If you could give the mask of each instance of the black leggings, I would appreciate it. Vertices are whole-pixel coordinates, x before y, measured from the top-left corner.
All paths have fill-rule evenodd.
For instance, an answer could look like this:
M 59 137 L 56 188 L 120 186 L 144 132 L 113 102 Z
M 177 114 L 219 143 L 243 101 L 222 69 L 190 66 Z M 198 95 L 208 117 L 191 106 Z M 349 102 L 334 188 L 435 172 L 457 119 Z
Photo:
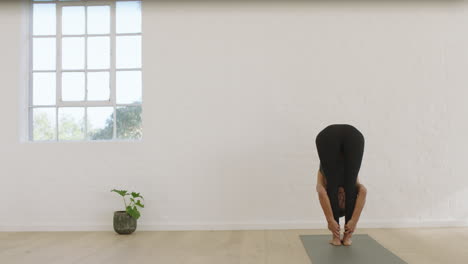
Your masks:
M 362 160 L 364 149 L 364 137 L 360 131 L 353 126 L 348 124 L 332 124 L 320 131 L 316 138 L 316 144 L 320 162 L 321 169 L 327 182 L 326 188 L 335 220 L 339 223 L 340 211 L 338 201 L 338 188 L 343 185 L 345 192 L 345 224 L 351 219 L 355 206 L 357 193 L 356 188 L 356 182 Z

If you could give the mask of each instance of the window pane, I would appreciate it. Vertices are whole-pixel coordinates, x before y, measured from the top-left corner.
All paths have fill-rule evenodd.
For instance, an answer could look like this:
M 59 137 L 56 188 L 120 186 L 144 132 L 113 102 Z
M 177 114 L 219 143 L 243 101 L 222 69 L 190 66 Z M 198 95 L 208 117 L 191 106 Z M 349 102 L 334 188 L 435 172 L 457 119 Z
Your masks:
M 56 35 L 56 4 L 34 4 L 33 11 L 33 35 Z
M 62 39 L 62 69 L 84 69 L 84 61 L 85 55 L 84 38 L 80 37 L 70 37 Z
M 117 68 L 141 68 L 141 36 L 122 36 L 116 38 L 116 62 Z
M 56 101 L 56 73 L 33 73 L 33 105 L 55 105 Z
M 106 101 L 110 99 L 109 73 L 107 72 L 88 72 L 87 82 L 88 82 L 87 88 L 88 92 L 87 97 L 88 100 L 102 100 L 102 101 L 106 100 Z
M 142 88 L 141 71 L 116 71 L 116 94 L 117 98 L 116 99 L 118 104 L 123 104 L 140 103 L 142 99 Z
M 56 38 L 33 38 L 33 70 L 56 70 Z
M 142 109 L 141 106 L 127 106 L 123 107 L 118 107 L 116 110 L 117 138 L 122 139 L 140 139 L 142 135 L 141 116 Z
M 66 73 L 62 73 L 62 101 L 81 101 L 85 99 L 85 80 L 83 72 L 68 72 Z
M 85 34 L 85 10 L 84 6 L 68 6 L 62 8 L 62 34 L 66 35 L 75 34 Z
M 113 138 L 113 124 L 114 126 L 113 117 L 113 107 L 89 107 L 87 110 L 88 128 L 87 126 L 88 134 L 88 138 L 92 140 L 104 140 Z
M 88 37 L 88 56 L 87 65 L 88 69 L 109 69 L 110 65 L 110 37 Z
M 84 108 L 76 107 L 66 107 L 64 108 L 59 108 L 59 140 L 79 140 L 84 139 Z
M 36 141 L 55 140 L 56 136 L 56 108 L 33 108 L 33 140 Z
M 116 33 L 141 33 L 141 1 L 120 1 L 116 3 Z
M 90 34 L 109 34 L 110 30 L 110 7 L 108 6 L 88 6 L 87 9 L 87 20 L 88 18 L 87 27 L 87 33 Z

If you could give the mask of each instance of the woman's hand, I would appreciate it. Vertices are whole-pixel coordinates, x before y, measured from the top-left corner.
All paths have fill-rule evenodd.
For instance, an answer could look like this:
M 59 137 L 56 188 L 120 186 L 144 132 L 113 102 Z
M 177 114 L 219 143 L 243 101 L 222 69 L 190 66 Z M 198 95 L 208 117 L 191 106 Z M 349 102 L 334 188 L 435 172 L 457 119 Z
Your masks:
M 345 234 L 351 234 L 355 231 L 356 227 L 356 223 L 357 224 L 353 219 L 350 219 L 346 225 L 345 223 Z
M 335 235 L 333 236 L 340 237 L 340 227 L 338 223 L 333 219 L 334 220 L 329 221 L 328 224 L 328 229 Z

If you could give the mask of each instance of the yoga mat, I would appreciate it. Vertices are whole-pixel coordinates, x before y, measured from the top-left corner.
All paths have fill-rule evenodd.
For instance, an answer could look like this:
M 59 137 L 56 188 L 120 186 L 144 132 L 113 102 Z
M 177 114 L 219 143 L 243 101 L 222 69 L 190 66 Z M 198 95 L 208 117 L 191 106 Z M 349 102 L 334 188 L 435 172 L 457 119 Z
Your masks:
M 331 239 L 331 235 L 300 235 L 300 237 L 309 257 L 311 260 L 312 264 L 336 264 L 340 263 L 353 264 L 407 264 L 407 263 L 381 245 L 376 241 L 366 234 L 354 234 L 352 237 L 352 246 L 333 246 L 327 242 Z

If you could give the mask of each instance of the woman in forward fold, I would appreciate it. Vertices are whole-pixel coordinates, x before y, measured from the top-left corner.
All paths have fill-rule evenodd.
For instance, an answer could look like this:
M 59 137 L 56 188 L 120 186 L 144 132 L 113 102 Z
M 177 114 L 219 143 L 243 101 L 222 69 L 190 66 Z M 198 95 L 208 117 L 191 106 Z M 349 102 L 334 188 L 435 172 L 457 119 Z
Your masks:
M 359 182 L 358 175 L 360 168 L 364 151 L 364 137 L 360 131 L 353 126 L 348 124 L 332 124 L 323 129 L 316 137 L 316 144 L 318 153 L 320 160 L 320 167 L 317 177 L 317 190 L 319 197 L 320 203 L 328 223 L 328 229 L 332 232 L 333 237 L 330 243 L 337 246 L 341 245 L 350 246 L 352 242 L 351 239 L 352 235 L 355 230 L 365 203 L 367 193 L 367 189 Z M 342 241 L 340 238 L 340 231 L 339 218 L 345 215 L 345 230 Z

